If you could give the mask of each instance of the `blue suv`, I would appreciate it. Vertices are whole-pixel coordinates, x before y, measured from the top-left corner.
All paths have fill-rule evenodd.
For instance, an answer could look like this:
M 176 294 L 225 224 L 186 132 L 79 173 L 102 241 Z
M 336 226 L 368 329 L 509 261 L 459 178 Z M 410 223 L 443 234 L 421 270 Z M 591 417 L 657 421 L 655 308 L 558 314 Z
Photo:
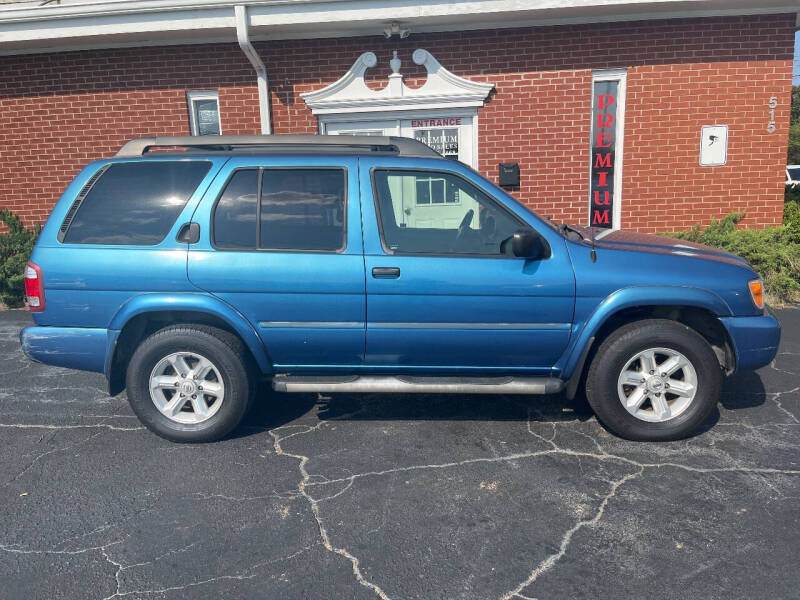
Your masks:
M 105 373 L 112 396 L 125 389 L 134 412 L 152 432 L 174 441 L 212 441 L 227 435 L 245 417 L 259 379 L 269 379 L 276 391 L 508 394 L 564 393 L 570 399 L 582 388 L 601 423 L 622 437 L 638 440 L 671 440 L 691 434 L 707 419 L 719 398 L 723 375 L 767 365 L 776 354 L 780 333 L 778 322 L 764 309 L 762 281 L 745 260 L 706 246 L 615 230 L 592 241 L 586 229 L 554 224 L 536 215 L 467 166 L 444 158 L 419 141 L 390 137 L 322 136 L 212 136 L 132 139 L 112 158 L 91 163 L 70 184 L 48 219 L 26 269 L 27 301 L 36 324 L 21 331 L 21 345 L 30 358 L 49 364 Z

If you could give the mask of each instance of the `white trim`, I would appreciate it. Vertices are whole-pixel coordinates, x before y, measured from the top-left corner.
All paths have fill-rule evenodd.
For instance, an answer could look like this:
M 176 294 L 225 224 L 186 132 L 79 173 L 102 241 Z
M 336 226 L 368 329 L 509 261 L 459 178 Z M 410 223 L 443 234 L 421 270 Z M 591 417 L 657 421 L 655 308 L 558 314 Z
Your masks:
M 420 88 L 408 88 L 399 72 L 400 64 L 389 77 L 389 81 L 383 89 L 376 91 L 369 88 L 364 81 L 365 71 L 377 65 L 377 56 L 372 52 L 366 52 L 359 56 L 347 72 L 338 80 L 322 89 L 300 94 L 314 115 L 379 112 L 413 110 L 436 110 L 450 108 L 482 107 L 494 84 L 474 82 L 456 75 L 446 69 L 426 50 L 419 48 L 412 53 L 413 63 L 426 67 L 427 77 L 425 82 Z
M 460 158 L 474 167 L 478 166 L 478 108 L 483 106 L 494 85 L 489 83 L 475 82 L 455 75 L 446 69 L 425 49 L 416 49 L 411 57 L 416 64 L 425 66 L 428 75 L 424 84 L 415 90 L 406 86 L 401 73 L 402 61 L 396 54 L 390 62 L 392 69 L 387 85 L 379 90 L 372 90 L 366 85 L 364 77 L 367 70 L 377 65 L 377 56 L 372 52 L 365 52 L 358 57 L 348 71 L 336 81 L 321 89 L 300 95 L 319 120 L 319 132 L 326 135 L 334 125 L 353 130 L 350 125 L 360 123 L 371 129 L 379 128 L 395 135 L 412 135 L 410 121 L 441 118 L 459 118 L 463 121 L 458 127 Z
M 415 33 L 575 24 L 736 15 L 798 13 L 797 0 L 740 0 L 732 7 L 716 0 L 530 0 L 463 0 L 459 2 L 424 0 L 407 3 L 394 0 L 246 0 L 250 21 L 250 40 L 322 38 L 374 35 L 382 31 L 389 22 L 400 21 Z M 231 40 L 235 34 L 235 19 L 230 9 L 240 3 L 232 0 L 114 0 L 83 2 L 64 0 L 59 5 L 31 6 L 0 5 L 0 54 L 19 54 L 97 48 L 208 43 L 215 40 Z
M 627 69 L 612 69 L 610 70 L 600 70 L 592 72 L 592 99 L 594 95 L 594 83 L 600 81 L 618 81 L 615 127 L 614 183 L 613 211 L 612 216 L 614 224 L 612 229 L 617 230 L 622 227 L 621 212 L 623 197 L 623 176 L 625 116 Z M 592 135 L 593 127 L 593 105 L 590 111 L 589 166 L 590 179 L 589 200 L 589 226 L 591 226 L 591 209 L 592 205 L 591 190 L 591 174 L 594 156 L 591 151 L 593 143 Z
M 217 116 L 220 130 L 218 134 L 222 134 L 221 112 L 220 109 L 218 92 L 214 90 L 192 90 L 186 92 L 187 104 L 188 109 L 191 135 L 195 136 L 199 136 L 199 126 L 197 122 L 197 118 L 195 106 L 195 101 L 208 100 L 215 100 L 217 107 Z
M 469 165 L 478 170 L 479 144 L 478 126 L 479 126 L 478 112 L 476 108 L 462 109 L 388 111 L 381 113 L 346 113 L 338 115 L 320 115 L 318 133 L 323 134 L 328 133 L 328 126 L 355 123 L 377 123 L 385 123 L 384 129 L 389 129 L 388 123 L 394 123 L 393 127 L 395 131 L 391 135 L 402 135 L 402 125 L 403 121 L 441 117 L 442 118 L 456 118 L 469 119 L 471 123 L 462 123 L 459 130 L 459 143 L 471 144 L 471 155 Z M 471 127 L 471 138 L 467 139 L 461 136 L 462 128 Z
M 324 9 L 327 13 L 350 11 L 373 12 L 392 7 L 396 21 L 415 16 L 422 19 L 445 14 L 451 15 L 504 13 L 517 16 L 521 13 L 538 14 L 551 21 L 580 20 L 586 22 L 614 18 L 660 18 L 670 16 L 675 18 L 698 15 L 741 14 L 763 14 L 769 12 L 798 12 L 797 4 L 792 0 L 743 0 L 722 9 L 718 0 L 539 0 L 464 0 L 458 3 L 427 0 L 399 3 L 388 0 L 248 0 L 246 5 L 269 11 L 277 15 L 299 15 Z M 48 20 L 90 15 L 103 16 L 151 12 L 169 12 L 179 10 L 207 10 L 217 8 L 228 9 L 240 3 L 235 0 L 117 0 L 65 1 L 60 4 L 9 4 L 0 9 L 0 21 Z M 391 14 L 383 14 L 378 18 L 388 18 Z

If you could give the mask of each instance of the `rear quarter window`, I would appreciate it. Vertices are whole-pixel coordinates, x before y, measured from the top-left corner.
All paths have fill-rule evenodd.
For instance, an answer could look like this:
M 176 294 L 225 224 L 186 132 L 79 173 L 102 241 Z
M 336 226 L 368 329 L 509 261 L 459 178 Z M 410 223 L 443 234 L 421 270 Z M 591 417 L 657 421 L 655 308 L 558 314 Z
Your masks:
M 111 164 L 91 186 L 87 193 L 84 189 L 79 196 L 77 210 L 70 210 L 75 215 L 67 225 L 62 242 L 78 244 L 131 245 L 156 245 L 164 239 L 187 202 L 211 167 L 211 163 L 206 161 L 150 161 Z

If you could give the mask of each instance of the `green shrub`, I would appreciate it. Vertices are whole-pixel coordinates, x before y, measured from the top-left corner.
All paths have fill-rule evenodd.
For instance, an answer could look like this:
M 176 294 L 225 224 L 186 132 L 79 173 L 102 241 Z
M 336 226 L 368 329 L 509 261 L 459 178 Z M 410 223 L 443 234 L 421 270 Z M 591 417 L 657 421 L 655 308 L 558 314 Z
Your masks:
M 3 208 L 0 212 L 0 222 L 4 223 L 9 230 L 5 233 L 0 233 L 0 302 L 9 307 L 19 307 L 24 305 L 25 296 L 24 289 L 24 269 L 41 229 L 41 225 L 36 225 L 33 229 L 27 228 L 23 225 L 18 216 Z
M 709 226 L 703 229 L 697 226 L 688 231 L 666 234 L 670 236 L 715 247 L 742 257 L 749 261 L 764 281 L 768 301 L 772 303 L 782 303 L 800 300 L 800 203 L 787 202 L 785 208 L 785 221 L 783 226 L 763 229 L 737 229 L 737 223 L 742 218 L 742 213 L 732 213 L 719 221 L 714 220 Z
M 783 224 L 793 232 L 795 236 L 800 237 L 800 186 L 793 188 L 787 187 L 787 191 L 785 199 L 784 210 Z

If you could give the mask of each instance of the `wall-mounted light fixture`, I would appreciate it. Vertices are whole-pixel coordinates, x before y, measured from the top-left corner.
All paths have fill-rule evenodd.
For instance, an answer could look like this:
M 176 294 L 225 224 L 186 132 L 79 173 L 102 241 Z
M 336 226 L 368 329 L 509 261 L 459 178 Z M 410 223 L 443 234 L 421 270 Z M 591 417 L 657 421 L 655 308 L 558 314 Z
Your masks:
M 410 29 L 397 22 L 392 22 L 385 27 L 383 32 L 385 37 L 388 39 L 395 35 L 399 36 L 400 39 L 406 39 L 410 34 Z

